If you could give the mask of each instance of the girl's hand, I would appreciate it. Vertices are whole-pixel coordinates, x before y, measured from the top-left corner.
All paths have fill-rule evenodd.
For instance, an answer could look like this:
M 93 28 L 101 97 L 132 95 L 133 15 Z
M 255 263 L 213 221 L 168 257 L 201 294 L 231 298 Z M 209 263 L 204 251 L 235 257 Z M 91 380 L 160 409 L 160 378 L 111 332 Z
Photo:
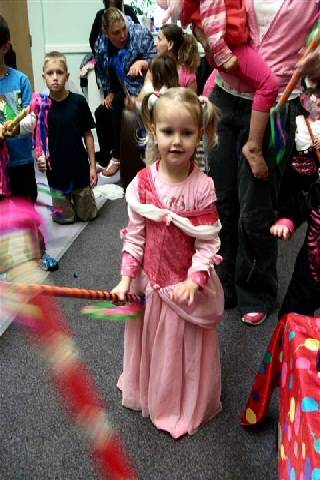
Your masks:
M 180 284 L 175 287 L 171 294 L 171 300 L 177 303 L 183 303 L 187 302 L 188 306 L 191 306 L 194 302 L 195 295 L 197 292 L 199 288 L 198 284 L 189 279 L 187 279 L 187 280 Z
M 106 108 L 111 109 L 112 107 L 113 100 L 115 95 L 114 93 L 110 93 L 105 97 L 104 102 L 104 104 Z
M 95 187 L 97 183 L 97 178 L 96 167 L 95 165 L 91 165 L 90 168 L 90 184 L 91 188 Z
M 273 225 L 270 229 L 270 233 L 277 238 L 284 240 L 288 240 L 292 237 L 292 233 L 288 227 L 289 226 L 283 225 L 278 225 L 280 224 L 276 225 Z
M 41 173 L 45 173 L 46 171 L 46 160 L 44 155 L 43 155 L 38 158 L 37 157 L 37 162 L 39 170 Z
M 6 124 L 5 122 L 4 127 L 4 132 L 5 136 L 9 137 L 13 137 L 19 134 L 20 130 L 20 126 L 18 125 L 17 125 L 13 127 L 10 126 L 10 123 Z
M 122 276 L 121 280 L 120 281 L 111 291 L 111 293 L 113 293 L 117 295 L 120 301 L 124 301 L 125 300 L 125 296 L 129 291 L 132 279 L 131 277 L 127 276 Z
M 222 65 L 223 69 L 227 72 L 231 72 L 239 68 L 239 62 L 238 58 L 234 55 Z

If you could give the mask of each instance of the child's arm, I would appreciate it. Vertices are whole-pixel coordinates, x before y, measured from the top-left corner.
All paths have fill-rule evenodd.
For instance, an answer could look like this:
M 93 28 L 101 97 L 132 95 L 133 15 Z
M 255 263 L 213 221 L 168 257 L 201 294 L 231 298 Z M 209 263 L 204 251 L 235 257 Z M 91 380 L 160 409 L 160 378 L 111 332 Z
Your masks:
M 125 294 L 129 292 L 132 280 L 140 273 L 144 254 L 145 238 L 145 221 L 143 217 L 128 206 L 128 210 L 129 222 L 127 227 L 121 231 L 121 236 L 124 240 L 122 257 L 121 272 L 121 279 L 117 286 L 112 291 L 118 295 L 120 299 L 123 299 Z M 134 198 L 139 201 L 138 186 L 137 176 L 129 185 L 127 189 L 127 196 Z
M 90 186 L 93 187 L 96 185 L 97 181 L 96 164 L 95 155 L 94 138 L 92 133 L 91 130 L 84 132 L 84 139 L 88 154 L 90 166 Z
M 226 71 L 236 68 L 237 64 L 237 59 L 229 48 L 225 42 L 224 38 L 226 31 L 226 17 L 225 0 L 200 0 L 200 11 L 204 33 L 207 36 L 209 45 L 213 54 L 214 61 L 217 67 L 224 67 Z
M 196 292 L 206 286 L 210 275 L 210 272 L 214 265 L 220 263 L 221 258 L 217 253 L 220 247 L 219 233 L 221 226 L 214 203 L 216 196 L 214 190 L 212 179 L 207 178 L 207 184 L 202 185 L 202 190 L 201 192 L 202 198 L 199 204 L 199 210 L 210 207 L 210 212 L 203 217 L 203 225 L 214 225 L 214 231 L 211 238 L 207 240 L 195 239 L 195 252 L 192 258 L 192 264 L 188 271 L 188 277 L 186 281 L 176 287 L 172 293 L 172 299 L 177 302 L 187 302 L 189 306 L 194 302 Z
M 191 279 L 187 279 L 187 280 L 176 286 L 172 292 L 171 296 L 171 300 L 174 302 L 179 303 L 187 303 L 188 306 L 191 306 L 194 302 L 195 296 L 200 286 Z
M 120 282 L 113 288 L 111 292 L 116 294 L 119 298 L 121 301 L 125 300 L 125 295 L 129 292 L 131 283 L 132 282 L 132 278 L 128 276 L 122 276 Z

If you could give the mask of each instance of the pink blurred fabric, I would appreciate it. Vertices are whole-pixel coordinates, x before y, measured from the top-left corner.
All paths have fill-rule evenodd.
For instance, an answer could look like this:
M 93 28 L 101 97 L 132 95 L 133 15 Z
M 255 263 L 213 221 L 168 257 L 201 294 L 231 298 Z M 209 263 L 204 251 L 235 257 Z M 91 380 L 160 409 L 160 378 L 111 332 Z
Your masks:
M 4 200 L 0 202 L 0 233 L 3 233 L 4 231 L 8 231 L 20 229 L 27 229 L 36 230 L 41 224 L 41 217 L 36 211 L 32 203 L 22 199 L 15 199 L 13 200 Z

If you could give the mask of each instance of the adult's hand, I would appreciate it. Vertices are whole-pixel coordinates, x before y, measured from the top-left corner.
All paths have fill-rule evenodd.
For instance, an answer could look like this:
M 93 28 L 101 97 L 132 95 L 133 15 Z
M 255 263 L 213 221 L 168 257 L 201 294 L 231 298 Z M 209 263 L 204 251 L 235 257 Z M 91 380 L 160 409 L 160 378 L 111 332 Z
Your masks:
M 145 71 L 148 69 L 148 62 L 145 60 L 138 60 L 132 64 L 128 72 L 128 76 L 143 76 Z
M 114 93 L 110 93 L 105 97 L 104 102 L 104 104 L 107 109 L 111 109 L 112 107 L 113 100 L 115 95 Z
M 298 62 L 297 67 L 301 69 L 303 74 L 303 75 L 307 75 L 311 80 L 315 80 L 319 81 L 320 79 L 320 47 L 319 47 Z

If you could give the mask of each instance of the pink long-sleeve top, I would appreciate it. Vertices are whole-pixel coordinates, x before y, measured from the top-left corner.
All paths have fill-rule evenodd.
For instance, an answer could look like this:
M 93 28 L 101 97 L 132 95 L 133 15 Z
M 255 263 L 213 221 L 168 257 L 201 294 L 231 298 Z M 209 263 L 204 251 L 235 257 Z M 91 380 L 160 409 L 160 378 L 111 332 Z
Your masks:
M 185 181 L 178 183 L 169 183 L 160 177 L 157 170 L 157 165 L 153 164 L 150 169 L 151 177 L 156 194 L 161 199 L 162 209 L 157 209 L 156 214 L 160 215 L 159 222 L 168 221 L 168 225 L 176 219 L 169 218 L 171 212 L 192 212 L 197 211 L 202 212 L 214 208 L 215 194 L 213 182 L 195 166 L 193 170 Z M 139 203 L 139 178 L 137 177 L 129 186 L 127 192 L 127 198 L 129 205 L 129 222 L 124 241 L 121 274 L 136 277 L 140 270 L 144 259 L 145 243 L 145 217 L 131 206 Z M 214 264 L 219 262 L 222 258 L 217 255 L 220 245 L 218 234 L 220 229 L 220 224 L 217 214 L 215 220 L 208 230 L 208 235 L 201 233 L 199 238 L 195 238 L 194 245 L 194 252 L 192 256 L 192 262 L 187 275 L 201 287 L 206 285 L 211 270 Z M 176 256 L 181 251 L 184 255 L 188 254 L 176 245 Z M 212 212 L 204 220 L 205 224 L 211 222 Z M 152 208 L 148 201 L 147 209 Z M 187 216 L 183 221 L 188 224 Z M 170 249 L 170 245 L 161 247 Z
M 249 33 L 247 23 L 247 16 L 244 3 L 245 0 L 200 0 L 200 14 L 204 31 L 207 37 L 212 51 L 215 64 L 219 67 L 231 58 L 232 54 L 230 47 L 239 46 L 248 41 Z
M 317 0 L 309 0 L 305 1 L 297 0 L 284 0 L 278 10 L 275 14 L 270 24 L 261 37 L 259 29 L 265 27 L 257 22 L 259 17 L 260 21 L 262 17 L 256 14 L 257 9 L 261 0 L 246 0 L 248 18 L 248 22 L 252 44 L 266 62 L 269 67 L 279 80 L 281 93 L 283 91 L 289 80 L 299 58 L 299 52 L 305 45 L 306 40 L 309 33 L 318 16 L 318 4 Z M 248 93 L 252 91 L 249 87 L 234 76 L 226 73 L 220 73 L 217 78 L 217 84 L 229 91 L 234 91 L 231 93 Z

